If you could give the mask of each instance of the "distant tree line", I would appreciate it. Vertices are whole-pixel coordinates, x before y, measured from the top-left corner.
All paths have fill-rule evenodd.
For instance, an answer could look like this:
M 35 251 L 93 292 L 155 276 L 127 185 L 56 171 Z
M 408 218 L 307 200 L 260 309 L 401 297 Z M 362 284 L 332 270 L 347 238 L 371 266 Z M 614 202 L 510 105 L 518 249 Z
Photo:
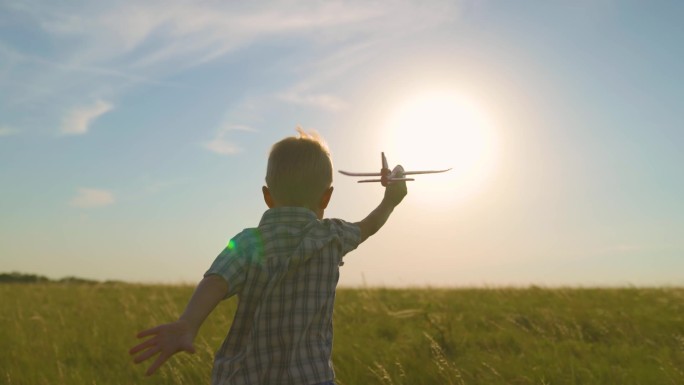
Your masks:
M 0 282 L 23 283 L 36 283 L 49 282 L 50 280 L 46 277 L 33 274 L 25 274 L 17 272 L 12 272 L 10 273 L 0 273 Z
M 96 284 L 100 281 L 70 276 L 55 280 L 52 280 L 44 276 L 33 274 L 28 274 L 16 272 L 12 272 L 10 273 L 0 273 L 0 283 L 58 283 L 81 284 Z M 108 281 L 104 283 L 116 283 L 113 281 Z

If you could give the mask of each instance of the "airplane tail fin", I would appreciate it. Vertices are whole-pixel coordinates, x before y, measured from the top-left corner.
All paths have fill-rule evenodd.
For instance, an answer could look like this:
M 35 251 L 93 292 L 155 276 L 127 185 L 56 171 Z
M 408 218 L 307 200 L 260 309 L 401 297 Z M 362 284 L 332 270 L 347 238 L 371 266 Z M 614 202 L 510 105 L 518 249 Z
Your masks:
M 387 160 L 385 156 L 384 152 L 381 152 L 382 160 L 382 168 L 385 169 L 389 169 Z

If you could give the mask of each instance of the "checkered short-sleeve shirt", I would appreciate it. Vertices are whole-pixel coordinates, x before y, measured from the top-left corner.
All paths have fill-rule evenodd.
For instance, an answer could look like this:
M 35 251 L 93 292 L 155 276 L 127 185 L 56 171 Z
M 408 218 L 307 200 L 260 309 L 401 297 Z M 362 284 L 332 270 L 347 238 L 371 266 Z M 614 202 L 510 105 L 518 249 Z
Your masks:
M 228 297 L 235 295 L 239 298 L 237 310 L 227 338 L 216 354 L 212 376 L 212 384 L 261 384 L 314 384 L 334 379 L 331 357 L 333 334 L 332 318 L 336 287 L 343 256 L 357 247 L 360 241 L 360 230 L 357 225 L 336 219 L 318 220 L 314 212 L 300 207 L 282 207 L 266 210 L 257 228 L 246 229 L 233 238 L 204 275 L 216 274 L 223 277 L 229 285 Z

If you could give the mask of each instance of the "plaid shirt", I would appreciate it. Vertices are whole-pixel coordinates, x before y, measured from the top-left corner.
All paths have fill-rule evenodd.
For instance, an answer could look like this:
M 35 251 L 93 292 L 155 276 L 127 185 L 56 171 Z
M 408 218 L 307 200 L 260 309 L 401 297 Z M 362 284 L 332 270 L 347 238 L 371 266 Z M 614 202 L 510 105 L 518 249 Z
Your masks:
M 257 228 L 245 229 L 232 239 L 226 248 L 216 259 L 205 275 L 216 274 L 224 277 L 230 287 L 227 297 L 238 295 L 238 307 L 228 336 L 216 354 L 212 376 L 212 384 L 260 384 L 292 384 L 303 385 L 314 384 L 335 379 L 331 359 L 333 335 L 332 318 L 336 287 L 343 256 L 358 246 L 360 239 L 359 226 L 337 219 L 318 220 L 314 212 L 301 207 L 281 207 L 266 210 Z

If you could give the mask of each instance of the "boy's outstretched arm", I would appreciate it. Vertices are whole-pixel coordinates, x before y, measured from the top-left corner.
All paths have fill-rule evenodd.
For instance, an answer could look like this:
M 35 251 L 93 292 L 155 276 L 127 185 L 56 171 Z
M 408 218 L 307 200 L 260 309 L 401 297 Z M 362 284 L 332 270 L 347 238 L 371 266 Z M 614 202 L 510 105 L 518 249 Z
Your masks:
M 407 194 L 407 189 L 405 180 L 400 182 L 394 182 L 388 185 L 385 189 L 384 197 L 378 207 L 372 211 L 369 215 L 357 224 L 360 228 L 361 238 L 360 242 L 364 242 L 369 237 L 374 234 L 384 225 L 396 206 L 400 203 Z
M 135 363 L 143 362 L 158 354 L 156 359 L 146 372 L 146 375 L 152 375 L 166 360 L 178 352 L 183 351 L 194 353 L 193 341 L 201 325 L 207 317 L 228 292 L 228 285 L 222 277 L 215 275 L 209 275 L 199 283 L 183 313 L 177 321 L 142 331 L 137 335 L 138 338 L 153 337 L 130 349 L 129 354 L 133 355 L 138 354 L 134 359 Z

